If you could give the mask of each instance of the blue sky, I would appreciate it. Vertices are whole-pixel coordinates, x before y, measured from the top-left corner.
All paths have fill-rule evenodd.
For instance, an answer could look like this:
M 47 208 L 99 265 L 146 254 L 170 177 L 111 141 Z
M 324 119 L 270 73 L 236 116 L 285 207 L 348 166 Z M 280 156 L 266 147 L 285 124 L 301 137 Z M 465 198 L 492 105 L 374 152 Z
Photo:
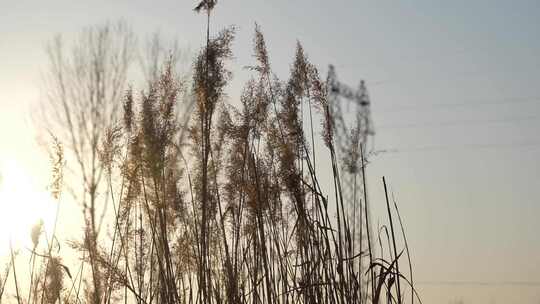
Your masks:
M 371 197 L 374 204 L 382 204 L 381 175 L 387 176 L 401 209 L 412 249 L 417 280 L 430 284 L 418 285 L 426 303 L 448 303 L 462 299 L 467 303 L 539 303 L 540 286 L 502 285 L 498 283 L 512 281 L 540 282 L 540 160 L 540 1 L 344 1 L 295 0 L 253 1 L 225 0 L 219 2 L 212 27 L 213 31 L 234 23 L 239 29 L 234 46 L 236 67 L 252 64 L 251 45 L 254 22 L 259 22 L 265 34 L 275 72 L 286 77 L 297 39 L 302 42 L 311 60 L 325 72 L 329 63 L 335 64 L 340 79 L 352 85 L 365 78 L 373 103 L 373 117 L 376 128 L 375 148 L 391 150 L 374 158 L 368 170 Z M 84 26 L 122 19 L 131 24 L 136 32 L 143 35 L 159 29 L 167 35 L 177 37 L 181 44 L 196 49 L 204 40 L 204 19 L 190 11 L 196 2 L 163 0 L 25 1 L 0 0 L 0 156 L 15 157 L 32 169 L 46 168 L 47 164 L 34 155 L 35 131 L 30 126 L 28 113 L 37 106 L 41 97 L 41 75 L 46 67 L 45 42 L 59 32 L 69 39 Z M 230 90 L 231 99 L 237 96 L 241 84 L 247 77 L 247 72 L 237 69 Z M 383 219 L 383 210 L 375 206 L 373 217 Z M 440 282 L 462 282 L 464 285 L 436 285 Z

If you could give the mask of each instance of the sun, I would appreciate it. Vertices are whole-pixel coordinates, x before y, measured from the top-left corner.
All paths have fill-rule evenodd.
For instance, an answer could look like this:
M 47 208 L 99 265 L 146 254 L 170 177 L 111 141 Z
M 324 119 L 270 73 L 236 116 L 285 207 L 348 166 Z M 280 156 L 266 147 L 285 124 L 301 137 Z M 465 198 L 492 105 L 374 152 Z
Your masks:
M 56 210 L 55 203 L 50 195 L 43 186 L 41 190 L 36 185 L 31 176 L 26 170 L 15 161 L 2 161 L 0 164 L 0 254 L 6 253 L 10 248 L 10 242 L 16 249 L 33 248 L 33 243 L 31 234 L 33 227 L 42 223 L 41 232 L 50 232 L 54 221 Z

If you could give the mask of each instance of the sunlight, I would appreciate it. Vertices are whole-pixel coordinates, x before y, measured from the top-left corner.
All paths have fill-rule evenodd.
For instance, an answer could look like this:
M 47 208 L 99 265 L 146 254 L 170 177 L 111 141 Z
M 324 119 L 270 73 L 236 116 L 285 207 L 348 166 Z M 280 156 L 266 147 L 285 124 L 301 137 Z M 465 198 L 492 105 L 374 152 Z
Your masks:
M 4 161 L 0 163 L 0 255 L 9 252 L 9 247 L 10 239 L 15 249 L 33 248 L 31 233 L 34 226 L 41 221 L 43 221 L 43 226 L 42 231 L 51 232 L 56 210 L 55 203 L 48 193 L 45 189 L 41 190 L 34 184 L 29 174 L 20 165 L 13 161 Z M 44 242 L 43 234 L 38 242 Z

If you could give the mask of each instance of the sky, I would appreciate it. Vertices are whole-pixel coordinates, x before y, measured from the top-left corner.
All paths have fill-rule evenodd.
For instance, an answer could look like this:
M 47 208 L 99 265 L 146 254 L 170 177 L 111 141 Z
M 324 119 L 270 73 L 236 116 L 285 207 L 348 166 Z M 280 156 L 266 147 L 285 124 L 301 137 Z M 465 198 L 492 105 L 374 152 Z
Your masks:
M 384 221 L 382 175 L 386 176 L 401 211 L 412 253 L 417 287 L 425 303 L 540 303 L 540 147 L 540 1 L 430 1 L 294 0 L 253 1 L 222 0 L 218 4 L 211 27 L 213 32 L 229 25 L 237 25 L 238 31 L 234 46 L 234 66 L 245 66 L 253 63 L 251 43 L 255 21 L 261 26 L 267 41 L 271 62 L 277 75 L 285 76 L 290 66 L 297 39 L 302 43 L 310 59 L 325 73 L 328 64 L 335 64 L 339 79 L 355 87 L 364 78 L 370 93 L 375 131 L 374 149 L 386 151 L 373 158 L 368 168 L 370 197 L 375 221 Z M 47 159 L 37 150 L 36 137 L 40 130 L 33 128 L 31 114 L 43 99 L 42 80 L 46 65 L 45 43 L 56 34 L 72 37 L 85 26 L 122 19 L 131 25 L 137 34 L 148 34 L 157 30 L 178 39 L 181 45 L 196 50 L 205 40 L 204 18 L 193 13 L 194 1 L 103 0 L 83 1 L 53 0 L 48 1 L 0 0 L 0 159 L 14 159 L 37 175 L 49 169 Z M 246 71 L 237 68 L 229 89 L 232 100 L 248 76 Z

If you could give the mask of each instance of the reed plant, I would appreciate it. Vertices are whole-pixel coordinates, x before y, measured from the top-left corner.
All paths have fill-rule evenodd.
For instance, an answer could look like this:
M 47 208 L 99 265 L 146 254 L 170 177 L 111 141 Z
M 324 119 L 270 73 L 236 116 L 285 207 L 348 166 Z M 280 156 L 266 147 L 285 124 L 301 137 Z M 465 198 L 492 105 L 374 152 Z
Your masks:
M 366 186 L 358 190 L 359 205 L 352 203 L 344 193 L 341 170 L 346 159 L 358 172 L 358 178 L 365 180 L 366 148 L 357 141 L 348 149 L 355 154 L 354 161 L 339 149 L 336 142 L 336 122 L 342 119 L 332 108 L 329 98 L 330 85 L 321 79 L 317 67 L 310 62 L 301 44 L 297 44 L 288 79 L 282 81 L 273 73 L 265 40 L 260 27 L 256 24 L 253 43 L 254 64 L 248 68 L 253 76 L 245 85 L 239 100 L 230 102 L 224 92 L 232 75 L 227 67 L 236 28 L 230 27 L 212 36 L 209 25 L 216 1 L 205 0 L 195 9 L 207 15 L 207 40 L 194 61 L 191 81 L 175 76 L 172 60 L 165 62 L 158 77 L 152 77 L 145 89 L 138 92 L 128 89 L 121 104 L 113 105 L 123 111 L 123 117 L 104 131 L 99 144 L 100 169 L 106 177 L 103 182 L 111 207 L 106 218 L 110 224 L 109 237 L 98 238 L 87 230 L 82 239 L 70 243 L 82 259 L 79 267 L 66 267 L 54 247 L 55 235 L 48 236 L 46 249 L 32 251 L 30 283 L 26 297 L 17 291 L 16 299 L 21 303 L 346 303 L 402 303 L 419 301 L 413 284 L 410 254 L 396 203 L 390 205 L 385 178 L 382 184 L 386 193 L 387 223 L 375 231 L 355 232 L 370 229 Z M 61 192 L 63 155 L 61 145 L 57 142 L 53 194 L 58 198 Z M 17 284 L 15 262 L 9 266 Z M 331 172 L 320 172 L 326 163 Z M 318 140 L 314 135 L 319 128 L 322 134 Z M 177 109 L 193 109 L 185 114 Z M 403 272 L 403 260 L 409 266 Z M 0 297 L 6 283 L 3 278 Z

